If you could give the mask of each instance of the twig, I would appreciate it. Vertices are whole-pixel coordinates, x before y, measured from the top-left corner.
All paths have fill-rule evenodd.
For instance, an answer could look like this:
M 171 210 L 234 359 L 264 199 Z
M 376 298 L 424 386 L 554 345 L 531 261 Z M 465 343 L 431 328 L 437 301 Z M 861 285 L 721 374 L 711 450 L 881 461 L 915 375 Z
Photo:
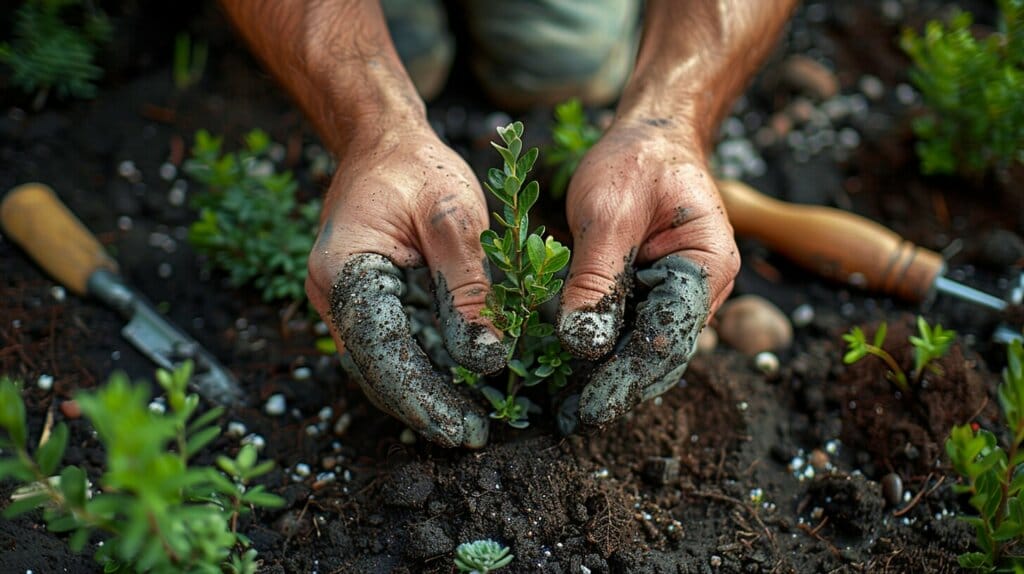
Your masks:
M 893 517 L 900 517 L 904 515 L 917 505 L 924 496 L 933 492 L 945 480 L 945 476 L 940 476 L 940 477 L 935 486 L 931 489 L 921 488 L 919 491 L 905 507 L 898 509 L 893 512 Z M 934 473 L 929 473 L 922 486 L 927 485 Z

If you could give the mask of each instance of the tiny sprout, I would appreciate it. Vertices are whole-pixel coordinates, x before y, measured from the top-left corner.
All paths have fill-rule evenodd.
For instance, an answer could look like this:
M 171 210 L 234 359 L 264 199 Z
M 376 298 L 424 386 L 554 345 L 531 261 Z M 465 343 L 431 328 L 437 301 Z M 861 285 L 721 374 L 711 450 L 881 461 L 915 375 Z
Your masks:
M 859 326 L 853 327 L 849 333 L 843 335 L 843 339 L 847 344 L 847 351 L 843 358 L 844 364 L 854 364 L 868 355 L 873 355 L 883 360 L 890 370 L 888 377 L 902 392 L 909 393 L 910 389 L 906 374 L 896 361 L 893 356 L 882 348 L 887 334 L 887 323 L 882 321 L 875 334 L 872 343 L 868 343 L 865 334 Z
M 909 340 L 915 349 L 915 365 L 913 374 L 915 381 L 920 381 L 921 377 L 926 366 L 934 372 L 941 373 L 941 369 L 936 365 L 930 365 L 931 361 L 944 357 L 956 336 L 956 332 L 951 330 L 944 330 L 941 325 L 937 324 L 932 329 L 923 317 L 919 316 L 916 322 L 921 336 L 910 336 Z
M 486 574 L 510 564 L 514 557 L 509 553 L 510 549 L 493 540 L 483 539 L 472 542 L 461 544 L 456 548 L 454 562 L 460 572 L 475 574 Z

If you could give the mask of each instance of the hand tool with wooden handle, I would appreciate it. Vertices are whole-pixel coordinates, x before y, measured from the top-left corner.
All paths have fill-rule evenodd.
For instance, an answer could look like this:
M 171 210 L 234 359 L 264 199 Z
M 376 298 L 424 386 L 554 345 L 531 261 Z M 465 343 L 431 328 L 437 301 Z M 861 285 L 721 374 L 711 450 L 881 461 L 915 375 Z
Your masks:
M 861 288 L 878 291 L 912 301 L 923 301 L 937 290 L 999 311 L 1021 301 L 1009 302 L 941 276 L 946 265 L 939 254 L 911 243 L 878 223 L 857 215 L 829 207 L 791 204 L 763 195 L 742 182 L 731 180 L 719 180 L 717 184 L 730 220 L 737 234 L 754 238 L 806 268 L 829 278 Z
M 92 295 L 114 308 L 129 321 L 122 331 L 123 336 L 160 367 L 170 370 L 188 358 L 196 362 L 193 383 L 200 394 L 213 402 L 230 405 L 242 403 L 243 394 L 232 374 L 193 339 L 167 321 L 138 293 L 126 285 L 119 274 L 117 263 L 107 255 L 100 243 L 63 203 L 49 187 L 36 183 L 29 183 L 11 190 L 0 203 L 0 221 L 4 234 L 17 243 L 45 270 L 58 281 L 78 295 Z

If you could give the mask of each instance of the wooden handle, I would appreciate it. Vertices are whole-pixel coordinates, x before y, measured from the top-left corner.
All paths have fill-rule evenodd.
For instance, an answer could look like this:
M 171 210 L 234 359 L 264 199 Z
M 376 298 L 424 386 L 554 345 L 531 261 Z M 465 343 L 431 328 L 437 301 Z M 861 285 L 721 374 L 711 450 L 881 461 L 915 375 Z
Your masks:
M 58 281 L 79 295 L 86 295 L 88 279 L 96 269 L 104 268 L 117 273 L 117 263 L 108 256 L 97 239 L 63 203 L 50 187 L 38 183 L 29 183 L 17 187 L 9 192 L 0 204 L 0 221 L 5 235 L 23 247 L 39 265 Z
M 730 220 L 737 234 L 752 237 L 811 271 L 858 287 L 882 292 L 913 301 L 924 300 L 933 289 L 934 282 L 945 266 L 940 254 L 916 246 L 876 222 L 838 209 L 816 206 L 789 204 L 763 195 L 741 182 L 720 179 L 718 186 Z

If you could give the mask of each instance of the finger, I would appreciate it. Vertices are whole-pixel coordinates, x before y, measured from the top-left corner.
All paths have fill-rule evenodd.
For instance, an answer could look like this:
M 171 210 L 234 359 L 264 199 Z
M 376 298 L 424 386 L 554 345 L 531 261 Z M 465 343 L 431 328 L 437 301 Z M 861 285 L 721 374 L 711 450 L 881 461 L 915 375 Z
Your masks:
M 617 353 L 597 370 L 583 391 L 580 401 L 580 419 L 583 424 L 600 425 L 619 417 L 640 402 L 661 394 L 670 388 L 686 368 L 695 350 L 697 336 L 707 321 L 711 299 L 706 274 L 697 263 L 677 255 L 669 255 L 659 260 L 650 268 L 637 273 L 637 279 L 652 288 L 646 300 L 638 304 L 635 327 L 622 351 Z
M 494 326 L 480 315 L 491 287 L 489 273 L 479 238 L 488 223 L 484 203 L 468 205 L 459 200 L 465 195 L 452 194 L 442 198 L 429 208 L 431 213 L 418 234 L 423 239 L 420 249 L 433 275 L 437 307 L 446 348 L 455 361 L 471 370 L 486 374 L 495 373 L 505 366 L 507 350 Z
M 615 344 L 621 327 L 625 300 L 632 287 L 632 264 L 637 246 L 642 238 L 630 228 L 619 230 L 609 229 L 594 222 L 580 232 L 575 233 L 574 258 L 562 295 L 558 334 L 564 347 L 576 357 L 595 360 L 607 354 Z
M 377 254 L 358 254 L 348 260 L 331 292 L 329 303 L 332 323 L 365 380 L 360 384 L 368 397 L 378 407 L 399 419 L 431 441 L 447 446 L 481 447 L 487 442 L 488 420 L 485 415 L 456 393 L 449 380 L 434 369 L 427 356 L 414 341 L 408 321 L 399 298 L 403 288 L 400 270 L 386 258 Z

